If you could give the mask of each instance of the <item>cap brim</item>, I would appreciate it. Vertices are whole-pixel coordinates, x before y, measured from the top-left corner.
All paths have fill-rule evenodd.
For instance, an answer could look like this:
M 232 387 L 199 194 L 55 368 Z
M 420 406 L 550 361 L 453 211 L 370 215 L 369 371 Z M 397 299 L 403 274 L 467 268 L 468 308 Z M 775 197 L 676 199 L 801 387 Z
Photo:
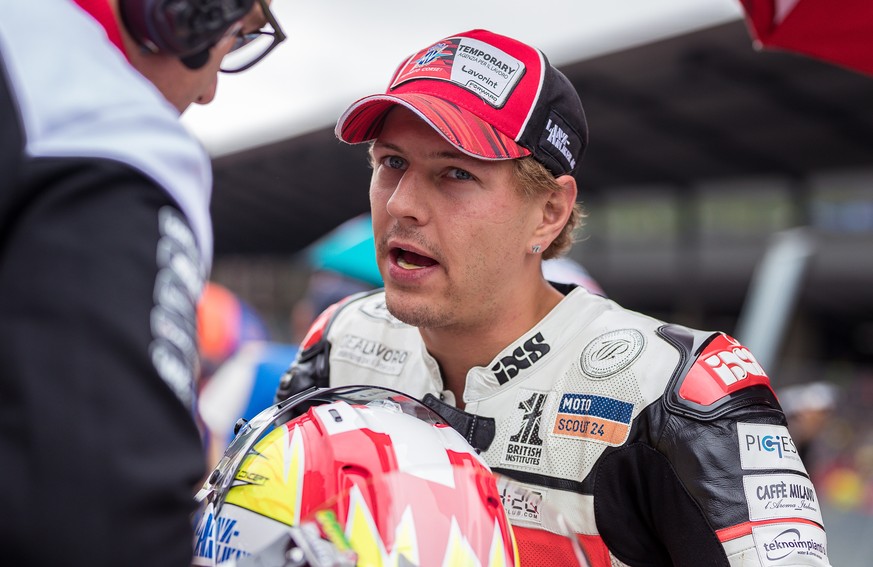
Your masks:
M 519 145 L 512 139 L 464 108 L 438 97 L 416 93 L 404 93 L 396 95 L 375 95 L 363 98 L 351 105 L 339 119 L 335 132 L 338 138 L 350 144 L 366 142 L 377 138 L 387 113 L 396 105 L 401 105 L 414 112 L 438 132 L 451 144 L 463 152 L 476 158 L 495 160 L 513 159 L 529 156 L 531 152 Z

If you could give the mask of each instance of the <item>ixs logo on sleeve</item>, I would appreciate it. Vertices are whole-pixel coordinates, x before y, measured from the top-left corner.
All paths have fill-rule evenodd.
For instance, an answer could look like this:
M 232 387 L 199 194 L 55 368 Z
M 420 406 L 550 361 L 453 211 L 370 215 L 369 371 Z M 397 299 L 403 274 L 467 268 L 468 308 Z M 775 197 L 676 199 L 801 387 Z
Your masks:
M 796 447 L 786 427 L 778 425 L 744 423 L 740 422 L 737 426 L 739 450 L 743 470 L 785 469 L 807 473 L 801 460 Z
M 731 343 L 727 337 L 719 337 L 713 344 L 701 357 L 710 370 L 726 385 L 731 385 L 738 381 L 752 377 L 767 378 L 766 373 L 749 350 L 735 342 Z

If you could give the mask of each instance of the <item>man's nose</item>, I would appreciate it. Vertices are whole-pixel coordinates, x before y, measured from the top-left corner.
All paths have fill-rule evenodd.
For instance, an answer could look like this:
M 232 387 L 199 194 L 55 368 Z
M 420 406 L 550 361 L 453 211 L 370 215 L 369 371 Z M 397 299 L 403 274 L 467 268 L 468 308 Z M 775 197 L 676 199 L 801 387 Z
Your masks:
M 419 172 L 411 168 L 405 171 L 387 202 L 388 213 L 393 217 L 399 219 L 411 219 L 420 224 L 427 218 L 427 204 L 425 198 L 427 179 Z

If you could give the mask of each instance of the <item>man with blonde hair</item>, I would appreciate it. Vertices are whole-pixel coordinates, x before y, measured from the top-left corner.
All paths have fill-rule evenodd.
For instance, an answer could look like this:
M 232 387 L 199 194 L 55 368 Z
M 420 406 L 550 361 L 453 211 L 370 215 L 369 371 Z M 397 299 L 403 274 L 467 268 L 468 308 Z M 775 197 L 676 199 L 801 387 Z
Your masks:
M 329 309 L 311 330 L 277 394 L 281 399 L 312 386 L 367 384 L 387 386 L 424 399 L 478 448 L 493 470 L 522 483 L 507 486 L 503 500 L 515 528 L 523 565 L 564 565 L 567 550 L 553 533 L 561 531 L 546 509 L 557 510 L 579 537 L 594 567 L 674 565 L 686 567 L 723 566 L 828 565 L 819 504 L 765 373 L 745 347 L 723 333 L 693 330 L 640 315 L 577 286 L 552 284 L 543 277 L 541 262 L 566 252 L 580 217 L 575 176 L 589 137 L 579 94 L 542 52 L 515 39 L 474 29 L 431 44 L 400 63 L 386 91 L 354 102 L 339 119 L 335 134 L 349 144 L 371 142 L 370 199 L 378 263 L 385 290 L 353 297 Z

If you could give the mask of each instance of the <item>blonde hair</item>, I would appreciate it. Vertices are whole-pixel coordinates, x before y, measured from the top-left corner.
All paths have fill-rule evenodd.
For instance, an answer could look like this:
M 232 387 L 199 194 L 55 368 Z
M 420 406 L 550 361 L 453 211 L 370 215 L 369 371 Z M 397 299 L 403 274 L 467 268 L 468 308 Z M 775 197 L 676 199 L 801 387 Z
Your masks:
M 522 195 L 526 197 L 563 191 L 563 187 L 558 183 L 553 175 L 540 163 L 531 156 L 513 160 L 515 177 L 518 181 L 518 187 Z M 580 204 L 576 201 L 566 224 L 558 235 L 542 254 L 543 259 L 549 259 L 562 256 L 570 249 L 575 240 L 575 231 L 582 226 L 582 220 L 586 215 Z

